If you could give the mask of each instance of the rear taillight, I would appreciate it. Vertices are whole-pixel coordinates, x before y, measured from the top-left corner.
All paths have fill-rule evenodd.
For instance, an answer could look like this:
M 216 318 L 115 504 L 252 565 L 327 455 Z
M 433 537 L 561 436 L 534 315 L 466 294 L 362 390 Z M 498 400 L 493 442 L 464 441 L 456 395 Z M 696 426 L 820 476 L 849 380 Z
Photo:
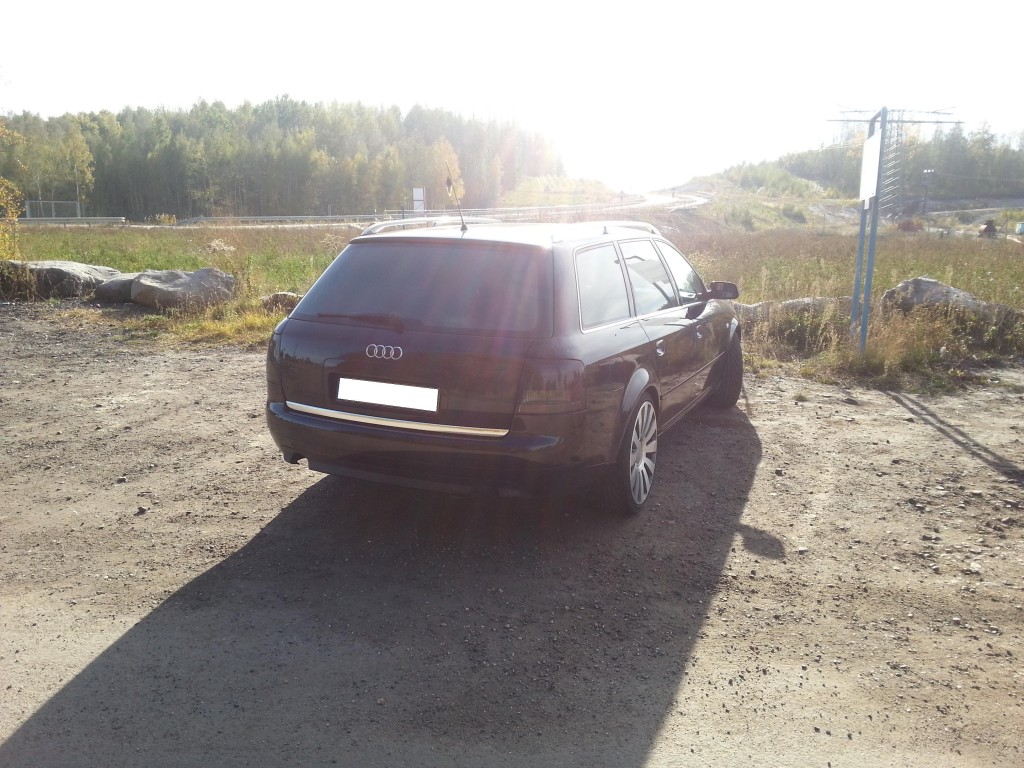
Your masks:
M 584 364 L 580 361 L 565 359 L 532 359 L 526 361 L 521 380 L 521 393 L 517 410 L 519 414 L 548 414 L 574 412 L 585 408 Z
M 268 345 L 266 364 L 267 390 L 267 398 L 269 402 L 284 402 L 284 393 L 281 385 L 279 367 L 281 359 L 281 336 L 286 320 L 282 320 L 275 329 L 271 336 Z

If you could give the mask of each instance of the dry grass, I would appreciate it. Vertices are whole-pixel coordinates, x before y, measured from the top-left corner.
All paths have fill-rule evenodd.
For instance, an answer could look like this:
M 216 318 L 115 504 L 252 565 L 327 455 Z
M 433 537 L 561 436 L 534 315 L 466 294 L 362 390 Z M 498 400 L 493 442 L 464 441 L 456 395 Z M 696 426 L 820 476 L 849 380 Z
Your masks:
M 872 314 L 865 353 L 860 354 L 859 339 L 851 336 L 849 312 L 832 307 L 818 313 L 773 313 L 768 321 L 747 328 L 748 369 L 768 372 L 782 367 L 824 380 L 856 381 L 886 388 L 947 389 L 972 379 L 985 366 L 1024 356 L 1024 329 L 1020 322 L 987 323 L 952 312 L 918 310 L 908 316 Z M 731 231 L 678 236 L 675 241 L 707 278 L 737 282 L 743 303 L 776 302 L 805 297 L 849 297 L 852 293 L 857 250 L 856 235 L 814 232 L 810 228 L 743 233 Z M 1012 241 L 891 231 L 878 237 L 871 304 L 876 308 L 883 292 L 910 278 L 928 276 L 972 294 L 979 299 L 1024 311 L 1024 247 Z

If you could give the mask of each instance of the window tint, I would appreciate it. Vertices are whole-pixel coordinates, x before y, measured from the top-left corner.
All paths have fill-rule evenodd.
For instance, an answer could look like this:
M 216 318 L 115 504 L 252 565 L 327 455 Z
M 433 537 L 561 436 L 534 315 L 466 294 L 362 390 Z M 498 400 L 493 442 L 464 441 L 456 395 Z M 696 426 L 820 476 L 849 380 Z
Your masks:
M 485 334 L 549 335 L 550 331 L 550 284 L 551 260 L 549 252 L 530 248 L 469 242 L 418 242 L 411 240 L 352 243 L 339 255 L 296 307 L 295 316 L 332 322 L 361 324 L 381 317 L 400 323 L 404 328 Z
M 698 274 L 680 253 L 672 245 L 658 240 L 657 244 L 669 267 L 676 282 L 681 298 L 684 302 L 694 298 L 705 290 L 704 284 Z
M 620 242 L 626 267 L 632 284 L 637 314 L 641 315 L 676 306 L 678 302 L 668 273 L 651 241 L 646 240 Z
M 606 245 L 579 252 L 576 256 L 576 266 L 582 324 L 585 329 L 630 318 L 628 295 L 616 250 L 610 245 Z

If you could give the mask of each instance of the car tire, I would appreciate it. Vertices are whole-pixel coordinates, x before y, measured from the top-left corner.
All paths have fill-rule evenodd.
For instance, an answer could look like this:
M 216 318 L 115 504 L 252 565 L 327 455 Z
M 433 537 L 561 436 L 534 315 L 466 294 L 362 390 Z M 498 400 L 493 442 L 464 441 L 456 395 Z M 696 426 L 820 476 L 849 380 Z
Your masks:
M 658 424 L 657 411 L 650 395 L 645 395 L 632 411 L 628 423 L 628 430 L 624 437 L 613 472 L 613 496 L 620 504 L 621 509 L 630 514 L 638 513 L 647 501 L 653 488 L 657 458 Z
M 716 364 L 712 375 L 713 389 L 706 402 L 709 406 L 719 409 L 725 409 L 733 407 L 738 401 L 743 385 L 743 358 L 741 340 L 738 333 L 733 336 L 723 356 Z

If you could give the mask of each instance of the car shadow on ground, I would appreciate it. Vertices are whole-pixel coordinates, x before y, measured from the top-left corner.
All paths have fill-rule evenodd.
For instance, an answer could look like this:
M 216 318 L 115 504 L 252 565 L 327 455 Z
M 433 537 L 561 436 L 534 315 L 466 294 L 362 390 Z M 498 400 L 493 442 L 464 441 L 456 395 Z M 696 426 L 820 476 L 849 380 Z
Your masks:
M 740 410 L 702 414 L 660 440 L 659 485 L 649 511 L 627 518 L 595 505 L 596 494 L 550 501 L 477 500 L 377 487 L 326 477 L 301 494 L 246 545 L 169 597 L 74 677 L 0 747 L 0 765 L 63 766 L 361 765 L 368 766 L 530 765 L 643 766 L 664 719 L 689 692 L 683 683 L 731 549 L 746 546 L 764 558 L 785 555 L 779 539 L 741 519 L 762 453 L 756 430 Z

